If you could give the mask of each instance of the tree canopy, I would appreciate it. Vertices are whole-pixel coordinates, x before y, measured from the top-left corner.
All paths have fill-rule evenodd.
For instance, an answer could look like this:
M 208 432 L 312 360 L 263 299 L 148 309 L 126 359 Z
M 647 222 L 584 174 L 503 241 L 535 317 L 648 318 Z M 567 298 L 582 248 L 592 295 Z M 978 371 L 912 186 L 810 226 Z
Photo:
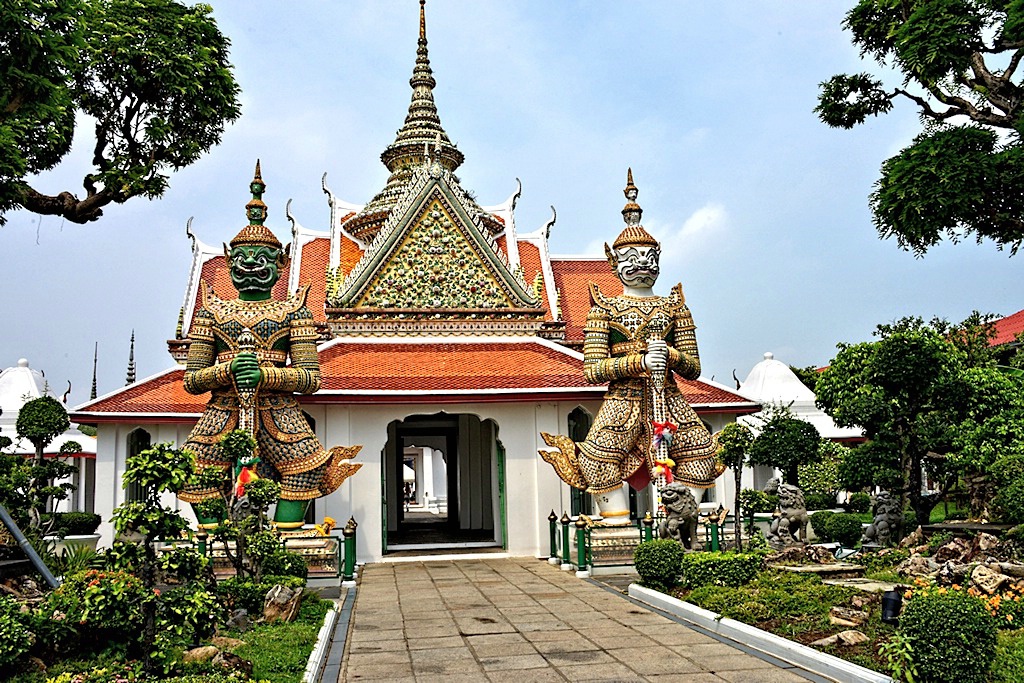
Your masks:
M 922 520 L 927 518 L 936 501 L 963 478 L 982 472 L 1024 432 L 1024 380 L 997 369 L 994 355 L 984 347 L 991 332 L 990 317 L 975 313 L 962 323 L 954 326 L 937 319 L 928 324 L 919 318 L 906 318 L 890 325 L 880 325 L 877 330 L 878 341 L 839 345 L 839 352 L 817 383 L 817 403 L 839 426 L 862 427 L 868 440 L 841 458 L 840 477 L 848 489 L 878 486 L 901 494 Z M 924 494 L 924 475 L 931 476 L 938 495 Z
M 902 73 L 902 84 L 887 88 L 879 77 L 866 73 L 836 75 L 822 84 L 816 112 L 827 125 L 849 129 L 873 116 L 890 112 L 897 100 L 909 102 L 918 109 L 924 129 L 906 148 L 883 163 L 880 177 L 869 199 L 876 227 L 883 238 L 895 237 L 900 246 L 921 256 L 945 237 L 955 242 L 972 234 L 979 242 L 987 238 L 1014 254 L 1024 239 L 1024 193 L 1019 192 L 1024 176 L 1024 147 L 1020 141 L 1024 126 L 1024 100 L 1018 68 L 1024 53 L 1024 0 L 861 0 L 847 13 L 843 24 L 863 57 L 871 58 L 881 67 Z
M 158 198 L 167 188 L 169 172 L 186 167 L 219 142 L 226 125 L 239 117 L 238 89 L 228 59 L 229 40 L 220 33 L 208 4 L 189 7 L 174 0 L 9 0 L 0 11 L 0 225 L 5 213 L 20 207 L 39 214 L 60 216 L 78 224 L 98 219 L 104 206 L 139 196 Z M 57 166 L 68 155 L 76 128 L 92 124 L 95 138 L 90 166 L 83 178 L 83 197 L 69 190 L 48 195 L 32 186 L 32 176 Z
M 817 459 L 821 436 L 813 425 L 794 416 L 787 406 L 770 406 L 765 412 L 760 430 L 749 449 L 749 459 L 752 464 L 770 466 L 781 470 L 786 483 L 797 485 L 798 479 L 798 467 L 813 462 Z

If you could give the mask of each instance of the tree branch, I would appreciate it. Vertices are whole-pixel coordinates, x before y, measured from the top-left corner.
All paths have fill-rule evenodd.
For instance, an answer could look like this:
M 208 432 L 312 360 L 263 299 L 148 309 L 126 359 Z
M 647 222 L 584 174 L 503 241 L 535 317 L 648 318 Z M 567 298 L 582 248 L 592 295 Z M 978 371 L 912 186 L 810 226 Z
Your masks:
M 77 196 L 66 191 L 53 196 L 42 194 L 26 184 L 22 190 L 18 204 L 31 212 L 42 215 L 58 215 L 74 223 L 83 224 L 96 220 L 103 215 L 102 208 L 114 200 L 113 194 L 107 190 L 92 193 L 84 200 L 79 200 Z

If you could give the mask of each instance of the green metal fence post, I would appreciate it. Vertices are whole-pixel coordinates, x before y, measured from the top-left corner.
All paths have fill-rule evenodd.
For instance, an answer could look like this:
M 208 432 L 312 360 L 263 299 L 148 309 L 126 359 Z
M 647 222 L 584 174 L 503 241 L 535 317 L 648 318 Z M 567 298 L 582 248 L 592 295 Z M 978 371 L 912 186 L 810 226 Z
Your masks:
M 202 531 L 196 534 L 197 542 L 197 547 L 198 551 L 203 557 L 207 557 L 207 546 L 208 534 Z
M 642 537 L 643 541 L 649 541 L 653 540 L 653 530 L 654 520 L 649 510 L 648 509 L 642 521 L 643 526 Z
M 558 555 L 557 540 L 557 527 L 558 517 L 553 509 L 548 517 L 549 524 L 550 550 L 548 561 L 551 564 L 558 564 L 560 563 Z
M 568 570 L 572 569 L 570 547 L 570 537 L 569 528 L 571 520 L 566 512 L 564 511 L 560 521 L 562 525 L 562 557 L 561 570 Z
M 344 564 L 342 585 L 346 587 L 355 586 L 356 544 L 356 529 L 357 525 L 351 517 L 342 532 L 344 540 Z
M 579 578 L 587 578 L 591 575 L 587 569 L 589 562 L 589 557 L 587 537 L 587 522 L 583 515 L 580 515 L 575 522 L 576 530 L 577 554 L 577 567 L 576 576 Z
M 711 551 L 716 553 L 719 549 L 719 525 L 716 517 L 712 517 L 709 522 Z

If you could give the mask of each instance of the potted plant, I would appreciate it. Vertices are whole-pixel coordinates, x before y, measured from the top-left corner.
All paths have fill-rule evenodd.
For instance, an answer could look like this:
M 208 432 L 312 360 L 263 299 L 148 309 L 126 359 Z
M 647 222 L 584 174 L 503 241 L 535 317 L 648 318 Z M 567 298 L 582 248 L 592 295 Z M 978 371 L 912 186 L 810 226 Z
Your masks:
M 53 533 L 43 538 L 53 544 L 54 553 L 59 556 L 72 547 L 85 546 L 95 550 L 100 536 L 96 531 L 101 521 L 101 517 L 97 514 L 85 512 L 66 512 L 62 513 L 54 513 Z

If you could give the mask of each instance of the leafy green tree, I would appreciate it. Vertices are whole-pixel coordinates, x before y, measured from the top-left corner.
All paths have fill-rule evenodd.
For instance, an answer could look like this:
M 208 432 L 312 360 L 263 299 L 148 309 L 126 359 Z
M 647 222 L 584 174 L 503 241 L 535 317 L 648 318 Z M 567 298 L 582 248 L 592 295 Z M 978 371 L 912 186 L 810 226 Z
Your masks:
M 49 529 L 43 528 L 42 513 L 47 511 L 52 502 L 65 499 L 74 486 L 69 483 L 55 483 L 78 470 L 74 467 L 55 458 L 45 459 L 44 453 L 47 446 L 71 426 L 64 406 L 52 396 L 41 396 L 24 403 L 20 409 L 15 426 L 18 436 L 30 442 L 36 451 L 30 468 L 30 476 L 24 494 L 23 504 L 27 506 L 29 524 L 44 534 Z M 53 525 L 51 520 L 46 526 Z
M 840 462 L 840 478 L 850 491 L 876 485 L 900 494 L 905 505 L 907 501 L 919 519 L 927 520 L 934 505 L 959 481 L 985 471 L 1001 452 L 1017 447 L 1017 434 L 1024 434 L 1024 381 L 998 370 L 991 354 L 982 349 L 979 340 L 987 339 L 985 316 L 973 313 L 965 322 L 952 326 L 938 319 L 927 325 L 921 318 L 906 318 L 889 325 L 880 325 L 876 331 L 877 341 L 857 344 L 839 344 L 839 352 L 818 382 L 817 403 L 841 426 L 862 426 L 868 441 L 848 453 Z M 937 494 L 924 494 L 925 474 L 940 485 Z
M 990 239 L 1014 255 L 1024 239 L 1024 193 L 1019 192 L 1024 175 L 1024 149 L 1020 136 L 1024 129 L 1024 105 L 1019 68 L 1024 52 L 1024 2 L 1017 0 L 860 0 L 846 15 L 843 25 L 864 57 L 872 58 L 881 68 L 899 71 L 903 82 L 887 89 L 881 79 L 869 73 L 836 75 L 822 84 L 816 112 L 827 125 L 849 129 L 873 116 L 890 112 L 897 100 L 912 103 L 920 114 L 924 130 L 901 152 L 884 162 L 870 202 L 875 224 L 882 238 L 895 237 L 900 246 L 921 256 L 945 236 L 955 242 L 972 233 L 978 241 Z
M 799 466 L 808 464 L 816 460 L 821 438 L 816 428 L 808 422 L 796 418 L 787 406 L 770 406 L 765 412 L 760 429 L 749 451 L 751 464 L 769 466 L 781 470 L 785 482 L 797 486 Z
M 167 187 L 169 172 L 188 166 L 219 141 L 226 125 L 239 117 L 238 89 L 228 59 L 229 40 L 221 34 L 206 3 L 190 7 L 173 0 L 8 0 L 0 10 L 0 225 L 4 213 L 19 207 L 44 215 L 57 215 L 77 224 L 99 219 L 105 206 L 139 196 L 160 197 Z M 84 198 L 68 190 L 50 196 L 30 186 L 30 176 L 57 166 L 68 154 L 75 131 L 87 120 L 95 121 L 91 168 L 83 177 Z
M 790 369 L 801 382 L 805 386 L 813 392 L 815 388 L 819 373 L 818 369 L 814 366 L 809 366 L 802 368 L 790 366 Z
M 732 469 L 734 474 L 734 535 L 737 550 L 742 550 L 740 518 L 741 514 L 740 499 L 742 472 L 755 437 L 747 425 L 735 422 L 726 425 L 718 435 L 719 448 L 717 456 L 721 462 Z

